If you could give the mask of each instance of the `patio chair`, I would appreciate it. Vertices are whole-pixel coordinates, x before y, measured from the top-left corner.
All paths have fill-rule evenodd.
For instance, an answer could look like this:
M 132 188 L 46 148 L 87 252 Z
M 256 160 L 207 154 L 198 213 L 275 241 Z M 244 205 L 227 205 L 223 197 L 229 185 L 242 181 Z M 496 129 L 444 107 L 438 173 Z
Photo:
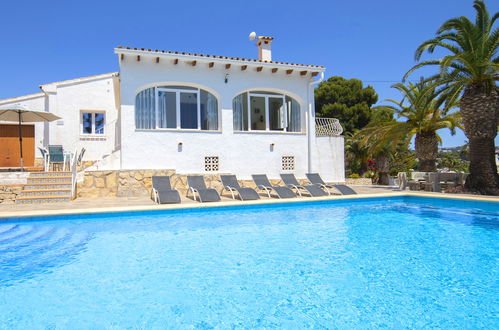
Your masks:
M 48 149 L 49 157 L 48 155 L 49 164 L 52 164 L 52 169 L 55 170 L 56 165 L 60 166 L 62 170 L 64 166 L 65 159 L 62 145 L 50 145 L 49 144 Z
M 172 189 L 170 181 L 170 177 L 166 176 L 152 176 L 152 190 L 151 192 L 153 199 L 156 203 L 162 204 L 181 203 L 181 201 L 179 193 L 176 189 Z
M 223 185 L 223 189 L 231 192 L 233 200 L 235 197 L 234 191 L 238 193 L 241 200 L 254 200 L 261 199 L 257 192 L 253 189 L 248 187 L 241 187 L 235 175 L 220 175 L 221 181 Z
M 461 175 L 458 173 L 446 173 L 431 172 L 429 175 L 429 179 L 427 183 L 425 183 L 425 189 L 434 192 L 441 192 L 443 187 L 453 187 L 458 186 L 460 181 Z
M 42 156 L 43 160 L 43 165 L 45 173 L 47 170 L 48 172 L 49 164 L 49 154 L 48 152 L 45 148 L 39 147 L 38 148 Z
M 267 193 L 269 198 L 271 197 L 270 192 L 273 191 L 276 193 L 279 198 L 289 198 L 296 197 L 296 195 L 290 188 L 281 186 L 273 186 L 269 181 L 266 175 L 265 174 L 261 175 L 260 174 L 258 175 L 252 175 L 253 180 L 257 188 L 258 189 L 266 192 Z
M 305 190 L 306 191 L 313 197 L 325 196 L 328 194 L 319 186 L 314 184 L 308 185 L 301 185 L 296 178 L 294 174 L 280 174 L 281 178 L 285 185 L 290 188 L 295 189 L 301 197 L 301 190 Z
M 86 151 L 86 149 L 84 148 L 82 148 L 78 156 L 77 161 L 77 166 L 81 166 L 82 164 L 82 159 Z
M 339 191 L 342 195 L 346 195 L 357 194 L 353 189 L 345 185 L 337 184 L 330 185 L 326 183 L 325 183 L 318 173 L 307 173 L 306 175 L 309 181 L 313 184 L 317 185 L 326 190 L 329 195 L 331 195 L 330 188 L 334 188 Z
M 194 201 L 196 199 L 196 194 L 199 198 L 199 202 L 215 202 L 221 200 L 219 193 L 215 189 L 207 188 L 203 176 L 187 176 L 187 180 L 189 188 L 187 192 L 186 196 L 188 196 L 190 190 L 193 194 Z
M 408 180 L 406 172 L 399 172 L 397 175 L 398 180 L 399 184 L 399 190 L 402 191 L 406 190 L 407 186 L 410 190 L 419 190 L 421 183 L 420 181 Z

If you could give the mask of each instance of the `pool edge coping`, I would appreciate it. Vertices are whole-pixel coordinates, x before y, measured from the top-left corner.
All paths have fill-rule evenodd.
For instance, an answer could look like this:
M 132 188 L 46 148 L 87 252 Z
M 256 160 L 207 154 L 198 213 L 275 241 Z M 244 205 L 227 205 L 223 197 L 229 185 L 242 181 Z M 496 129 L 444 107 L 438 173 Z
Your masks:
M 84 214 L 112 213 L 129 212 L 154 211 L 161 210 L 173 210 L 209 208 L 236 206 L 263 205 L 282 204 L 324 201 L 345 200 L 350 200 L 389 197 L 400 197 L 411 196 L 428 198 L 494 202 L 499 203 L 499 198 L 479 196 L 472 196 L 468 195 L 464 196 L 433 193 L 403 192 L 392 192 L 388 193 L 369 194 L 347 195 L 338 195 L 322 197 L 304 197 L 289 199 L 276 199 L 249 201 L 232 201 L 209 203 L 175 204 L 158 204 L 130 206 L 116 206 L 96 208 L 85 208 L 65 209 L 59 210 L 55 209 L 51 210 L 38 210 L 24 211 L 22 210 L 0 213 L 0 219 L 11 218 L 54 216 Z

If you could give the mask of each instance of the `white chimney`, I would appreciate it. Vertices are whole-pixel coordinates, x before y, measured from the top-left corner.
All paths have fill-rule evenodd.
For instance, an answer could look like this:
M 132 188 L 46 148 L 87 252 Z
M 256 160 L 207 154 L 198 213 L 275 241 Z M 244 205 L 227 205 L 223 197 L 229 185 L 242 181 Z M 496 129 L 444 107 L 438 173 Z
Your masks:
M 256 45 L 258 46 L 258 59 L 262 61 L 272 61 L 271 52 L 271 44 L 273 40 L 273 37 L 259 36 L 258 35 L 258 40 Z

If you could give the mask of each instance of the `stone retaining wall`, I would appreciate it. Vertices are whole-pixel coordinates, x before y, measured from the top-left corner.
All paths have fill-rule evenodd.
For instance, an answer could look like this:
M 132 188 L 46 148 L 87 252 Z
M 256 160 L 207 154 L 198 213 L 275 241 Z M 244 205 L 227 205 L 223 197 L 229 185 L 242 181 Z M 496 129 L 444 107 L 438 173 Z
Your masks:
M 187 191 L 187 178 L 188 174 L 175 174 L 175 170 L 118 170 L 114 171 L 85 171 L 83 182 L 79 182 L 77 187 L 78 197 L 129 197 L 150 196 L 152 185 L 152 176 L 161 175 L 170 176 L 172 187 L 178 190 L 181 195 L 185 196 Z M 204 174 L 205 181 L 208 188 L 213 188 L 220 192 L 223 187 L 220 178 L 221 173 L 215 174 Z M 240 181 L 242 186 L 255 188 L 253 181 L 249 180 Z M 270 180 L 272 184 L 282 185 L 281 180 Z M 306 180 L 298 180 L 305 185 Z M 224 191 L 224 194 L 231 194 Z
M 178 190 L 181 195 L 185 196 L 187 191 L 187 174 L 175 174 L 175 170 L 118 170 L 114 171 L 85 171 L 83 182 L 79 182 L 77 187 L 78 197 L 129 197 L 150 196 L 152 185 L 152 176 L 161 175 L 170 176 L 171 183 L 173 188 Z M 220 173 L 215 174 L 204 174 L 206 184 L 208 188 L 213 188 L 220 192 L 223 188 L 220 179 Z M 249 183 L 247 186 L 254 186 Z
M 126 170 L 104 171 L 85 171 L 83 182 L 79 182 L 77 187 L 78 197 L 129 197 L 150 196 L 152 185 L 152 176 L 161 175 L 170 176 L 172 187 L 178 190 L 181 195 L 185 197 L 187 190 L 187 176 L 190 174 L 175 174 L 175 170 L 161 170 Z M 208 188 L 213 188 L 221 193 L 223 187 L 220 178 L 221 173 L 215 174 L 204 174 L 205 181 Z M 371 179 L 354 179 L 356 183 L 346 183 L 349 184 L 360 184 L 364 185 L 371 184 Z M 256 188 L 252 180 L 241 180 L 240 184 L 245 187 Z M 271 183 L 277 185 L 283 185 L 281 180 L 272 178 Z M 297 180 L 302 184 L 309 184 L 305 178 Z M 225 191 L 224 194 L 230 196 L 230 193 Z
M 44 162 L 43 158 L 35 158 L 34 163 L 34 167 L 37 168 L 43 168 L 44 166 Z
M 372 179 L 370 178 L 346 178 L 346 185 L 372 185 Z
M 0 204 L 14 204 L 17 197 L 21 192 L 23 188 L 23 184 L 8 184 L 4 185 L 0 185 Z
M 0 185 L 19 185 L 26 184 L 27 182 L 27 178 L 29 177 L 30 173 L 31 172 L 0 172 Z
M 152 185 L 152 176 L 159 175 L 172 175 L 176 172 L 172 170 L 118 170 L 114 171 L 85 171 L 83 182 L 79 182 L 77 186 L 78 197 L 125 197 L 148 196 Z
M 78 171 L 80 171 L 84 169 L 94 165 L 97 162 L 95 161 L 82 161 L 82 163 L 79 167 L 78 165 Z M 34 163 L 34 167 L 36 168 L 43 169 L 44 167 L 44 162 L 43 158 L 35 158 Z M 53 169 L 49 168 L 49 171 Z M 71 169 L 66 169 L 69 170 Z

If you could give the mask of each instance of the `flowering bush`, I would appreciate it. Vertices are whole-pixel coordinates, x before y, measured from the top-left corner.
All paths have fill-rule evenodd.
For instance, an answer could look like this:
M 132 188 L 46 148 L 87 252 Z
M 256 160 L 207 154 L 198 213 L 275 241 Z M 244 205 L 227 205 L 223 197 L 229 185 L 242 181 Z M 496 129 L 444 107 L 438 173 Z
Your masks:
M 369 171 L 377 172 L 377 166 L 376 161 L 372 159 L 368 159 L 367 162 L 367 167 Z
M 378 170 L 377 166 L 376 161 L 372 159 L 368 159 L 367 162 L 367 168 L 368 170 L 365 175 L 366 178 L 371 178 L 373 182 L 376 182 L 378 178 Z

